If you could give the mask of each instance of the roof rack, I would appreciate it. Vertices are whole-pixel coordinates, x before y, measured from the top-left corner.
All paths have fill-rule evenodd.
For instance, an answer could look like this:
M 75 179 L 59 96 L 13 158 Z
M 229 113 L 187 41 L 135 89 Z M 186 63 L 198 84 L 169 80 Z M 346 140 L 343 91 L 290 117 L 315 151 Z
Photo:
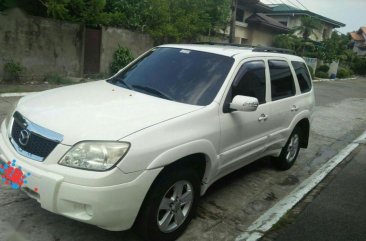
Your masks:
M 213 42 L 196 42 L 192 44 L 194 44 L 212 45 L 231 46 L 236 47 L 252 48 L 256 48 L 256 46 L 249 45 L 239 44 L 229 43 Z
M 229 43 L 211 42 L 196 42 L 192 44 L 196 44 L 213 45 L 229 46 L 238 47 L 248 48 L 252 48 L 252 51 L 255 52 L 259 52 L 278 53 L 295 55 L 295 53 L 293 50 L 281 48 L 270 47 L 256 46 L 239 44 Z
M 296 53 L 293 50 L 280 48 L 268 47 L 255 47 L 253 50 L 253 52 L 263 52 L 276 53 L 289 54 L 293 55 Z

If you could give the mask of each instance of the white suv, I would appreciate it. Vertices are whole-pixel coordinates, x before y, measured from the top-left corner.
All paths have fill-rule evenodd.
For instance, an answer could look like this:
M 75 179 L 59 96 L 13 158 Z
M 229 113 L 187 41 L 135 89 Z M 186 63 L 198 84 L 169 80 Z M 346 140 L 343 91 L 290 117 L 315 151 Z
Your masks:
M 310 74 L 303 59 L 277 49 L 255 48 L 220 45 L 193 44 L 189 45 L 165 45 L 154 48 L 137 59 L 110 79 L 51 90 L 27 96 L 19 101 L 16 108 L 2 123 L 0 137 L 0 158 L 4 162 L 15 159 L 24 171 L 32 174 L 21 189 L 38 201 L 44 209 L 83 222 L 95 225 L 107 230 L 118 231 L 136 227 L 144 238 L 152 240 L 174 240 L 182 233 L 191 220 L 199 199 L 215 181 L 231 172 L 265 156 L 272 156 L 275 165 L 284 170 L 290 168 L 294 163 L 300 149 L 308 146 L 311 113 L 314 106 L 314 96 Z

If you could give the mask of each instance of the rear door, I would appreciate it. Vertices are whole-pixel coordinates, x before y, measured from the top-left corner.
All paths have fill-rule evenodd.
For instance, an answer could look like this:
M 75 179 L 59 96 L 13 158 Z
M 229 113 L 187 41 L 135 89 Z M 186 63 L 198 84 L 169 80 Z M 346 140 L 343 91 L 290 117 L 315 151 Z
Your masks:
M 268 150 L 276 150 L 282 148 L 285 144 L 290 134 L 289 128 L 294 117 L 295 113 L 299 109 L 296 105 L 296 96 L 298 92 L 298 86 L 294 78 L 290 63 L 286 58 L 274 58 L 272 59 L 268 59 L 268 66 L 270 79 L 271 91 L 271 101 L 269 105 L 269 114 L 271 117 L 271 121 L 274 128 L 268 139 Z

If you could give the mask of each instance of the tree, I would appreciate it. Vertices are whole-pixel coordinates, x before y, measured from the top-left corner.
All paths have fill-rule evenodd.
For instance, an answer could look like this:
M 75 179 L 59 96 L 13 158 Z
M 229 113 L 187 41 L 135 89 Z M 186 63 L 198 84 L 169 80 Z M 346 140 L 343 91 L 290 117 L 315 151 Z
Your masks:
M 301 47 L 303 41 L 302 40 L 302 39 L 294 35 L 290 34 L 283 34 L 279 35 L 276 35 L 274 39 L 273 44 L 275 47 L 293 50 L 293 51 L 298 52 Z
M 97 26 L 107 22 L 109 22 L 103 19 L 106 15 L 103 15 L 105 4 L 106 6 L 106 0 L 91 0 L 87 1 L 83 0 L 38 0 L 47 8 L 47 15 L 53 18 L 58 19 L 66 20 L 75 22 L 84 23 L 90 26 Z
M 218 29 L 219 30 L 226 31 L 227 28 L 230 22 L 230 4 L 231 0 L 210 0 L 206 1 L 206 6 L 207 10 L 206 11 L 208 15 L 209 19 L 209 24 L 210 26 L 208 30 L 208 36 L 210 36 L 216 34 Z
M 236 22 L 236 18 L 237 4 L 237 0 L 232 0 L 231 5 L 231 17 L 230 28 L 229 39 L 230 43 L 234 43 L 235 42 L 235 38 Z
M 301 17 L 301 26 L 299 26 L 293 29 L 293 32 L 301 34 L 304 40 L 309 40 L 309 39 L 311 35 L 315 35 L 316 37 L 315 31 L 320 29 L 321 25 L 321 24 L 320 20 L 317 19 L 310 16 L 305 16 Z
M 8 8 L 8 2 L 14 3 L 19 7 L 33 15 L 49 17 L 73 22 L 82 23 L 88 26 L 108 26 L 121 27 L 142 32 L 147 32 L 155 39 L 156 43 L 177 42 L 188 42 L 195 41 L 199 35 L 207 35 L 211 36 L 217 34 L 219 30 L 226 29 L 229 22 L 231 0 L 203 0 L 199 1 L 195 0 L 0 0 L 0 11 L 4 9 Z
M 0 0 L 0 12 L 9 8 L 15 7 L 16 5 L 16 1 L 14 0 Z

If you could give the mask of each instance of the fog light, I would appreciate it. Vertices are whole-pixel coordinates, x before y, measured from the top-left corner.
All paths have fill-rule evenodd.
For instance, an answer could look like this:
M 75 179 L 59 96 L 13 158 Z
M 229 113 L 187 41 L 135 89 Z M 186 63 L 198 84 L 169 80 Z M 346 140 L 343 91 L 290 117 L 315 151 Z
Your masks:
M 91 205 L 85 205 L 85 211 L 88 215 L 92 217 L 93 215 L 93 210 Z

